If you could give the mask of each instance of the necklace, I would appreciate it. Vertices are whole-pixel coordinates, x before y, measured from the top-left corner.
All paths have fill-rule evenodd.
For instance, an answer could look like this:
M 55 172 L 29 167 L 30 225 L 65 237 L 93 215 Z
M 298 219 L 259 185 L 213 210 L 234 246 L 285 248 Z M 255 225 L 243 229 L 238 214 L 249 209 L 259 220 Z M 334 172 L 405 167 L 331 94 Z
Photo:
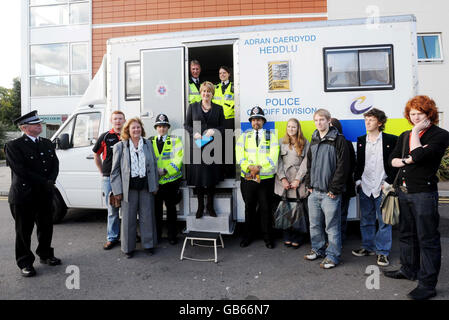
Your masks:
M 204 108 L 206 107 L 202 104 L 201 106 L 203 111 L 206 112 L 210 111 L 211 107 L 211 106 L 208 108 Z

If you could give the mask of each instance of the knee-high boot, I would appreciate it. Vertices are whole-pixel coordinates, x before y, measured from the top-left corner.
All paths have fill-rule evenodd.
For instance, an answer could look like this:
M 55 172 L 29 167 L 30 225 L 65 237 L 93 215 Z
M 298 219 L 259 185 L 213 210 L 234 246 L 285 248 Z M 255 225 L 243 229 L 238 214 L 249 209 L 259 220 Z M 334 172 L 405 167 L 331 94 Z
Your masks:
M 206 208 L 208 212 L 208 214 L 212 217 L 217 217 L 216 213 L 214 209 L 214 202 L 215 188 L 211 187 L 208 187 L 207 190 L 207 201 Z
M 196 218 L 200 218 L 203 216 L 204 210 L 204 188 L 200 187 L 197 187 L 196 190 L 198 202 L 198 209 L 196 213 Z

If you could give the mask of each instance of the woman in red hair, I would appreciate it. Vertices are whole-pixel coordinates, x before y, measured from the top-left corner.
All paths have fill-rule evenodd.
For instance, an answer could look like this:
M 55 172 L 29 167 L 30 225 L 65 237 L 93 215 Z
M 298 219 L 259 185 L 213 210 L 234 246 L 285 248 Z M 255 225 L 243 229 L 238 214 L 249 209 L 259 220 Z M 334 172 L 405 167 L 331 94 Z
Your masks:
M 436 174 L 445 151 L 449 144 L 449 132 L 437 126 L 438 122 L 438 112 L 435 102 L 427 96 L 416 96 L 408 101 L 405 108 L 404 115 L 413 126 L 412 130 L 402 133 L 395 148 L 390 156 L 390 160 L 393 167 L 400 168 L 396 181 L 396 187 L 399 195 L 400 217 L 399 229 L 400 233 L 400 253 L 401 269 L 394 271 L 384 271 L 385 276 L 396 279 L 418 280 L 418 287 L 411 291 L 408 295 L 411 299 L 420 300 L 428 299 L 436 295 L 436 286 L 441 264 L 441 249 L 440 234 L 438 230 L 439 221 L 438 204 L 438 180 Z

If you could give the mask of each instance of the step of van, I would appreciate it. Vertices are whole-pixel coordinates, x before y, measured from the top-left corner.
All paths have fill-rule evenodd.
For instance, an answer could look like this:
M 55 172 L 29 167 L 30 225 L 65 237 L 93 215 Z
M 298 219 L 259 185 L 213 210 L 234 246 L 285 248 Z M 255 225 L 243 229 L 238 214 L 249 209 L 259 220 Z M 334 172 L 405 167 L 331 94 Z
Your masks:
M 202 218 L 197 219 L 195 213 L 190 214 L 186 219 L 186 232 L 194 231 L 205 232 L 214 232 L 229 235 L 233 234 L 235 227 L 235 223 L 232 219 L 232 215 L 229 213 L 217 213 L 217 217 L 213 217 L 209 216 L 205 213 Z
M 197 219 L 196 214 L 198 207 L 198 201 L 196 196 L 192 191 L 190 198 L 190 212 L 186 219 L 186 231 L 218 232 L 224 234 L 232 234 L 233 232 L 234 226 L 232 210 L 233 202 L 232 197 L 232 193 L 224 190 L 217 189 L 214 199 L 214 208 L 217 214 L 217 217 L 210 217 L 207 213 L 207 208 L 205 210 L 202 218 Z M 207 196 L 205 196 L 205 204 L 207 201 Z

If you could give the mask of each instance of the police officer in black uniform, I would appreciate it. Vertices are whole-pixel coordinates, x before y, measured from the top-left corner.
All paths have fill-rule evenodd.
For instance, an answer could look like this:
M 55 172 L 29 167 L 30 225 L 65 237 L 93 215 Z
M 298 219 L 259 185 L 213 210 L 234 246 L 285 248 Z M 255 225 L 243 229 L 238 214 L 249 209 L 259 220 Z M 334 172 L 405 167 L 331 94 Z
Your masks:
M 33 277 L 36 273 L 33 264 L 35 257 L 31 250 L 31 237 L 35 223 L 37 227 L 38 246 L 36 252 L 40 259 L 41 263 L 53 266 L 61 264 L 61 260 L 55 257 L 51 245 L 53 230 L 52 212 L 51 208 L 54 186 L 59 170 L 59 162 L 55 152 L 55 148 L 50 140 L 38 137 L 42 131 L 41 120 L 37 115 L 37 111 L 33 111 L 14 120 L 14 124 L 19 126 L 23 133 L 21 137 L 7 143 L 5 149 L 7 165 L 11 168 L 12 180 L 8 198 L 12 215 L 15 221 L 16 239 L 15 247 L 16 261 L 23 277 Z

